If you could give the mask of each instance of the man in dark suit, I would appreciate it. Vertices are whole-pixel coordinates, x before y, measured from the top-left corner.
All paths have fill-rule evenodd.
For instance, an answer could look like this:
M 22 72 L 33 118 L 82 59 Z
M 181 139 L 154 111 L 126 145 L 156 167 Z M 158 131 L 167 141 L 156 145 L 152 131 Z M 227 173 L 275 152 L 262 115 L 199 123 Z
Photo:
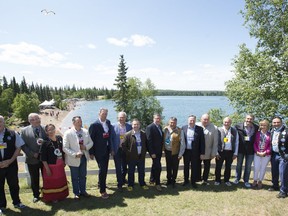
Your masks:
M 191 114 L 188 118 L 188 125 L 183 126 L 182 129 L 183 136 L 184 138 L 182 142 L 186 142 L 183 144 L 181 144 L 181 147 L 179 155 L 183 155 L 184 157 L 184 181 L 183 186 L 186 186 L 189 182 L 189 175 L 190 163 L 191 165 L 191 181 L 192 187 L 196 188 L 196 181 L 200 178 L 199 173 L 199 167 L 200 159 L 202 160 L 204 159 L 205 151 L 205 142 L 203 128 L 195 124 L 196 122 L 196 116 L 192 115 Z
M 146 130 L 146 134 L 148 143 L 148 150 L 150 155 L 152 159 L 152 166 L 150 176 L 150 183 L 154 184 L 155 183 L 156 184 L 156 188 L 158 191 L 162 191 L 161 185 L 160 184 L 161 166 L 161 162 L 163 143 L 163 134 L 161 125 L 161 115 L 157 114 L 153 114 L 153 123 L 147 126 Z
M 39 180 L 40 182 L 40 171 L 42 167 L 42 164 L 40 160 L 39 161 L 39 156 L 40 148 L 44 139 L 48 139 L 45 131 L 44 126 L 41 126 L 41 120 L 38 114 L 36 113 L 30 113 L 28 117 L 28 122 L 29 120 L 30 125 L 22 129 L 20 134 L 25 143 L 26 144 L 22 146 L 22 150 L 25 152 L 26 156 L 26 161 L 31 179 L 31 185 L 34 197 L 33 200 L 34 203 L 39 201 L 40 191 Z
M 92 147 L 89 151 L 90 157 L 93 160 L 95 156 L 99 169 L 99 181 L 101 197 L 104 199 L 110 198 L 106 191 L 106 182 L 108 166 L 109 158 L 109 154 L 112 153 L 112 149 L 111 145 L 112 139 L 112 132 L 113 128 L 110 122 L 107 118 L 108 113 L 108 109 L 102 108 L 101 108 L 99 112 L 99 119 L 90 125 L 89 129 L 89 133 L 93 142 L 93 146 Z
M 7 206 L 7 202 L 4 189 L 5 183 L 5 179 L 8 184 L 11 197 L 15 208 L 23 208 L 26 206 L 21 203 L 19 196 L 19 191 L 18 170 L 17 157 L 21 150 L 21 146 L 24 145 L 24 142 L 19 135 L 15 132 L 5 127 L 4 117 L 0 115 L 0 215 L 2 215 L 4 210 Z
M 257 130 L 258 132 L 259 126 L 254 123 L 254 116 L 250 114 L 247 114 L 244 122 L 236 124 L 235 127 L 237 129 L 239 137 L 239 147 L 238 152 L 236 169 L 235 178 L 234 184 L 238 184 L 241 178 L 243 162 L 245 157 L 245 167 L 243 179 L 244 180 L 244 184 L 246 188 L 250 188 L 251 186 L 249 182 L 251 170 L 252 163 L 254 159 L 254 143 Z

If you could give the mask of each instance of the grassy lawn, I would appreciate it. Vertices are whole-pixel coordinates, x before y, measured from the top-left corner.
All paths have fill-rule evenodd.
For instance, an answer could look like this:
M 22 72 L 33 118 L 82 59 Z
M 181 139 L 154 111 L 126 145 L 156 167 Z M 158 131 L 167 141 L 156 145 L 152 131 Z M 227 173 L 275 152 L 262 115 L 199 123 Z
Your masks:
M 222 183 L 220 186 L 214 186 L 214 169 L 211 169 L 209 186 L 203 186 L 199 184 L 197 190 L 189 186 L 184 187 L 180 184 L 183 182 L 183 171 L 179 170 L 176 188 L 168 187 L 163 187 L 163 192 L 158 192 L 152 185 L 148 190 L 144 190 L 137 184 L 132 192 L 128 192 L 125 187 L 123 192 L 117 192 L 116 178 L 114 174 L 109 174 L 107 179 L 108 185 L 107 191 L 110 195 L 110 199 L 106 200 L 101 199 L 97 185 L 97 175 L 89 175 L 87 181 L 87 192 L 93 196 L 89 198 L 82 198 L 79 200 L 74 200 L 70 184 L 70 195 L 66 200 L 56 203 L 50 204 L 46 204 L 42 202 L 33 203 L 31 190 L 27 187 L 25 179 L 20 179 L 21 192 L 20 197 L 23 203 L 29 207 L 21 210 L 16 209 L 12 206 L 10 197 L 6 185 L 6 193 L 8 200 L 8 208 L 5 215 L 27 215 L 31 216 L 60 215 L 143 215 L 238 215 L 287 215 L 288 198 L 284 199 L 280 199 L 276 198 L 277 192 L 270 192 L 266 189 L 270 186 L 271 172 L 266 173 L 266 178 L 264 182 L 264 186 L 263 190 L 245 189 L 243 182 L 229 187 Z M 94 160 L 89 163 L 89 169 L 96 169 L 96 163 Z M 163 185 L 166 181 L 166 172 L 163 170 L 161 178 Z M 149 183 L 149 173 L 146 173 L 145 181 Z M 150 159 L 146 159 L 146 166 L 150 166 Z M 232 170 L 232 176 L 231 181 L 233 181 L 235 170 Z M 254 175 L 252 171 L 251 177 Z M 137 173 L 135 178 L 137 181 Z M 68 179 L 70 183 L 70 175 Z

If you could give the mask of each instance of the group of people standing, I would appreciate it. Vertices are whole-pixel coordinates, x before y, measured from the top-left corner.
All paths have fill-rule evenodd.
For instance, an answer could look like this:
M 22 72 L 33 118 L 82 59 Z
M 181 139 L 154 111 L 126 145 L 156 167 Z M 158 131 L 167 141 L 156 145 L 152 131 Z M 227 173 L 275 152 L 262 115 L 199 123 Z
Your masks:
M 46 202 L 56 202 L 65 198 L 70 194 L 64 169 L 67 164 L 70 169 L 74 199 L 91 196 L 86 190 L 87 161 L 95 159 L 99 168 L 98 185 L 102 199 L 110 198 L 105 188 L 110 154 L 113 156 L 116 170 L 117 186 L 119 191 L 123 191 L 123 185 L 127 184 L 127 191 L 133 191 L 135 184 L 135 171 L 137 166 L 139 186 L 145 190 L 149 189 L 145 181 L 145 160 L 147 151 L 152 159 L 152 166 L 149 181 L 149 185 L 155 185 L 156 190 L 162 191 L 160 178 L 162 169 L 161 162 L 163 150 L 165 154 L 167 177 L 166 185 L 175 188 L 179 164 L 182 157 L 184 162 L 184 179 L 183 186 L 191 185 L 194 189 L 198 187 L 196 183 L 201 181 L 203 185 L 209 185 L 208 179 L 211 165 L 211 160 L 215 158 L 216 164 L 214 185 L 221 185 L 221 169 L 225 161 L 224 181 L 227 186 L 231 186 L 231 167 L 233 160 L 237 159 L 236 170 L 234 184 L 238 184 L 241 179 L 243 162 L 245 161 L 243 178 L 245 187 L 252 187 L 261 189 L 267 165 L 271 160 L 272 180 L 273 184 L 268 191 L 280 191 L 277 197 L 282 198 L 287 197 L 288 187 L 288 129 L 284 126 L 280 117 L 273 118 L 271 131 L 267 120 L 260 121 L 259 126 L 255 124 L 253 115 L 247 115 L 244 122 L 232 126 L 232 121 L 230 117 L 223 118 L 223 127 L 217 127 L 211 123 L 208 114 L 202 114 L 200 122 L 196 122 L 196 116 L 192 115 L 188 117 L 188 123 L 181 128 L 177 127 L 177 118 L 173 117 L 169 119 L 168 125 L 162 128 L 161 123 L 161 117 L 158 113 L 153 116 L 153 122 L 147 126 L 146 131 L 141 130 L 141 122 L 137 119 L 132 119 L 131 124 L 126 122 L 126 112 L 118 112 L 118 123 L 112 124 L 107 118 L 108 110 L 101 107 L 97 121 L 91 124 L 88 130 L 82 127 L 82 120 L 79 115 L 72 118 L 72 127 L 64 133 L 63 138 L 56 134 L 56 129 L 52 123 L 42 127 L 39 115 L 35 113 L 29 114 L 28 118 L 30 125 L 22 129 L 20 134 L 6 128 L 4 118 L 0 115 L 0 214 L 7 206 L 4 189 L 5 179 L 7 180 L 14 207 L 19 208 L 26 207 L 21 202 L 19 196 L 17 157 L 22 149 L 26 156 L 26 161 L 31 179 L 31 185 L 33 193 L 33 202 L 38 202 L 42 191 L 42 200 Z M 254 171 L 253 184 L 249 183 L 251 168 L 254 160 Z M 43 178 L 43 186 L 40 191 L 40 170 Z M 281 184 L 279 188 L 279 175 Z M 202 162 L 204 167 L 202 172 Z

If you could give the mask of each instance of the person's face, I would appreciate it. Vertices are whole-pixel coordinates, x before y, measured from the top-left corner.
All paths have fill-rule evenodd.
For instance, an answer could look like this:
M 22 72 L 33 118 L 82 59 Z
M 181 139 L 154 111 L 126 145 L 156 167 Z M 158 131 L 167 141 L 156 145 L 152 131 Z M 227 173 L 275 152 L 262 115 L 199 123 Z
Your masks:
M 107 119 L 108 111 L 106 110 L 101 110 L 99 114 L 99 116 L 101 120 L 101 121 L 105 121 Z
M 188 121 L 189 126 L 194 127 L 196 120 L 196 118 L 194 117 L 190 117 L 189 116 Z
M 175 129 L 177 125 L 177 121 L 170 120 L 169 122 L 169 126 L 171 129 Z
M 153 119 L 153 120 L 156 125 L 160 125 L 161 121 L 161 117 L 159 116 L 155 116 Z
M 76 118 L 73 123 L 74 126 L 76 130 L 79 130 L 82 126 L 82 119 L 80 118 Z
M 125 124 L 126 120 L 126 119 L 125 115 L 119 115 L 118 118 L 119 123 L 121 124 Z
M 206 127 L 210 122 L 209 117 L 206 115 L 205 115 L 201 117 L 201 122 L 204 127 Z
M 246 124 L 247 126 L 251 126 L 254 120 L 252 116 L 248 115 L 247 115 L 245 119 Z
M 140 122 L 138 121 L 133 121 L 132 123 L 132 127 L 134 131 L 138 132 L 140 129 Z
M 35 115 L 35 116 L 30 117 L 29 122 L 33 127 L 39 127 L 41 123 L 41 120 L 39 116 Z
M 269 126 L 265 123 L 261 123 L 260 126 L 259 126 L 261 131 L 267 132 L 269 128 Z
M 282 126 L 282 123 L 280 119 L 276 118 L 275 117 L 272 121 L 272 127 L 274 128 L 278 128 Z
M 0 118 L 0 132 L 2 132 L 3 131 L 5 127 L 5 123 L 4 119 Z
M 49 126 L 46 131 L 46 132 L 49 138 L 50 137 L 54 137 L 56 132 L 55 127 L 51 126 Z
M 226 129 L 229 129 L 231 125 L 232 121 L 228 118 L 226 118 L 223 120 L 223 124 Z

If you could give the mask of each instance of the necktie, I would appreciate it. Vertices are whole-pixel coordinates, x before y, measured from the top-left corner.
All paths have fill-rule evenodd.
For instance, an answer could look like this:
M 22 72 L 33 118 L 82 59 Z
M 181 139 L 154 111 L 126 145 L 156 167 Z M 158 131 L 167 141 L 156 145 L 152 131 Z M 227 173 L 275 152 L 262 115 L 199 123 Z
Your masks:
M 36 127 L 35 132 L 37 136 L 38 138 L 39 136 L 39 132 L 40 132 L 38 127 L 37 129 Z

